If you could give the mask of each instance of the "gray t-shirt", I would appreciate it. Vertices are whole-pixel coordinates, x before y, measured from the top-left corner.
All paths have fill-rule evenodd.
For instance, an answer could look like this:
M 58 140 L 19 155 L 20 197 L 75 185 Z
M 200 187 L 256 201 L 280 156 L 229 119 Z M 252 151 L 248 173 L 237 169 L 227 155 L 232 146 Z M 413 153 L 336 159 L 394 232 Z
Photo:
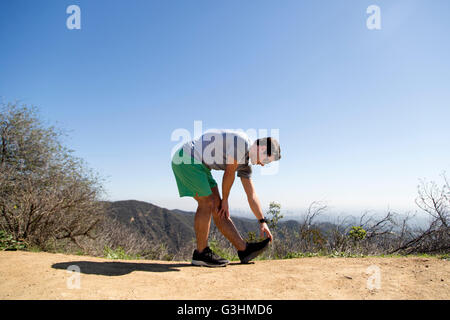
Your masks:
M 207 132 L 197 139 L 190 141 L 183 145 L 183 151 L 187 154 L 189 154 L 200 163 L 204 163 L 208 168 L 218 170 L 225 170 L 228 160 L 229 155 L 238 162 L 237 173 L 237 177 L 250 178 L 252 173 L 248 155 L 252 142 L 244 132 L 228 130 L 216 130 Z

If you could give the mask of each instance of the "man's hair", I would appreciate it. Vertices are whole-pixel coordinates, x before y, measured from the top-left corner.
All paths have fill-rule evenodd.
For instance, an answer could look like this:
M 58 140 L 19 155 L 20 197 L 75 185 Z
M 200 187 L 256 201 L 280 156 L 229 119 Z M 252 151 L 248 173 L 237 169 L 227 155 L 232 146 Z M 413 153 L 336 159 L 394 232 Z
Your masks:
M 264 137 L 266 138 L 261 138 L 256 140 L 257 147 L 258 146 L 266 146 L 267 148 L 266 152 L 269 157 L 273 155 L 274 155 L 274 160 L 276 161 L 280 159 L 281 159 L 281 152 L 279 143 L 276 139 L 269 137 Z

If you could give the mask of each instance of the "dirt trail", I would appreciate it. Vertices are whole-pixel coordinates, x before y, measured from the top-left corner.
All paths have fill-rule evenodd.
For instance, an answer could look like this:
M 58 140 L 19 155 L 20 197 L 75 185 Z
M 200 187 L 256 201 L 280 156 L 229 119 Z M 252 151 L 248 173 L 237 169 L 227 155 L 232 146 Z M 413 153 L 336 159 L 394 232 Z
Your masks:
M 450 299 L 450 265 L 449 261 L 432 258 L 310 258 L 268 261 L 257 261 L 253 264 L 245 265 L 234 263 L 224 268 L 211 268 L 193 267 L 187 262 L 111 260 L 83 256 L 43 253 L 19 252 L 0 252 L 0 299 L 195 299 L 324 299 Z M 70 266 L 77 266 L 81 273 L 71 273 L 66 269 Z M 376 282 L 377 273 L 380 281 Z M 79 283 L 75 276 L 79 275 Z

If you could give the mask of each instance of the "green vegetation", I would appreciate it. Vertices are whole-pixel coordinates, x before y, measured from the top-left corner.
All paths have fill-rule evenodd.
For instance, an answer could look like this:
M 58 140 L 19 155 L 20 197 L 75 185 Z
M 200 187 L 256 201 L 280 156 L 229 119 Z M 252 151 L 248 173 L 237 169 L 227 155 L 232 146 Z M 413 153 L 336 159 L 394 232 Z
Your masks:
M 115 249 L 110 248 L 105 246 L 104 251 L 104 257 L 108 259 L 118 260 L 116 259 L 125 260 L 137 260 L 141 258 L 140 256 L 133 256 L 126 254 L 124 249 L 121 247 L 119 247 Z
M 224 258 L 229 260 L 230 261 L 239 261 L 239 258 L 236 251 L 228 250 L 222 248 L 219 244 L 217 240 L 213 240 L 209 241 L 209 246 L 213 252 Z
M 281 206 L 279 203 L 275 202 L 271 202 L 269 205 L 269 209 L 266 213 L 266 218 L 269 222 L 268 221 L 268 226 L 271 231 L 276 231 L 278 228 L 278 224 L 280 220 L 284 217 L 282 213 L 281 212 Z
M 27 248 L 26 244 L 23 241 L 14 239 L 12 235 L 7 233 L 6 231 L 0 230 L 0 250 L 9 250 L 7 251 L 15 250 L 23 250 Z
M 359 241 L 365 239 L 367 234 L 366 231 L 361 227 L 357 226 L 353 226 L 350 231 L 349 233 L 349 237 L 355 241 Z

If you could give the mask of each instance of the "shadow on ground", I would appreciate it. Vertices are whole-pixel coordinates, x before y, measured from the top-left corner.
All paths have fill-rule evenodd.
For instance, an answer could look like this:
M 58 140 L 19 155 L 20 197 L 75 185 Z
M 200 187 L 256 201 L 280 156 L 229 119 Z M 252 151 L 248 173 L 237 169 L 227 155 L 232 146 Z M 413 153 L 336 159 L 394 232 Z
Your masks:
M 104 262 L 82 261 L 72 261 L 70 262 L 54 263 L 51 268 L 67 270 L 71 267 L 70 270 L 76 270 L 73 266 L 77 266 L 82 274 L 90 274 L 110 276 L 119 276 L 128 274 L 134 271 L 161 272 L 180 271 L 179 268 L 191 266 L 191 263 L 166 264 L 162 263 L 138 263 L 116 262 Z

